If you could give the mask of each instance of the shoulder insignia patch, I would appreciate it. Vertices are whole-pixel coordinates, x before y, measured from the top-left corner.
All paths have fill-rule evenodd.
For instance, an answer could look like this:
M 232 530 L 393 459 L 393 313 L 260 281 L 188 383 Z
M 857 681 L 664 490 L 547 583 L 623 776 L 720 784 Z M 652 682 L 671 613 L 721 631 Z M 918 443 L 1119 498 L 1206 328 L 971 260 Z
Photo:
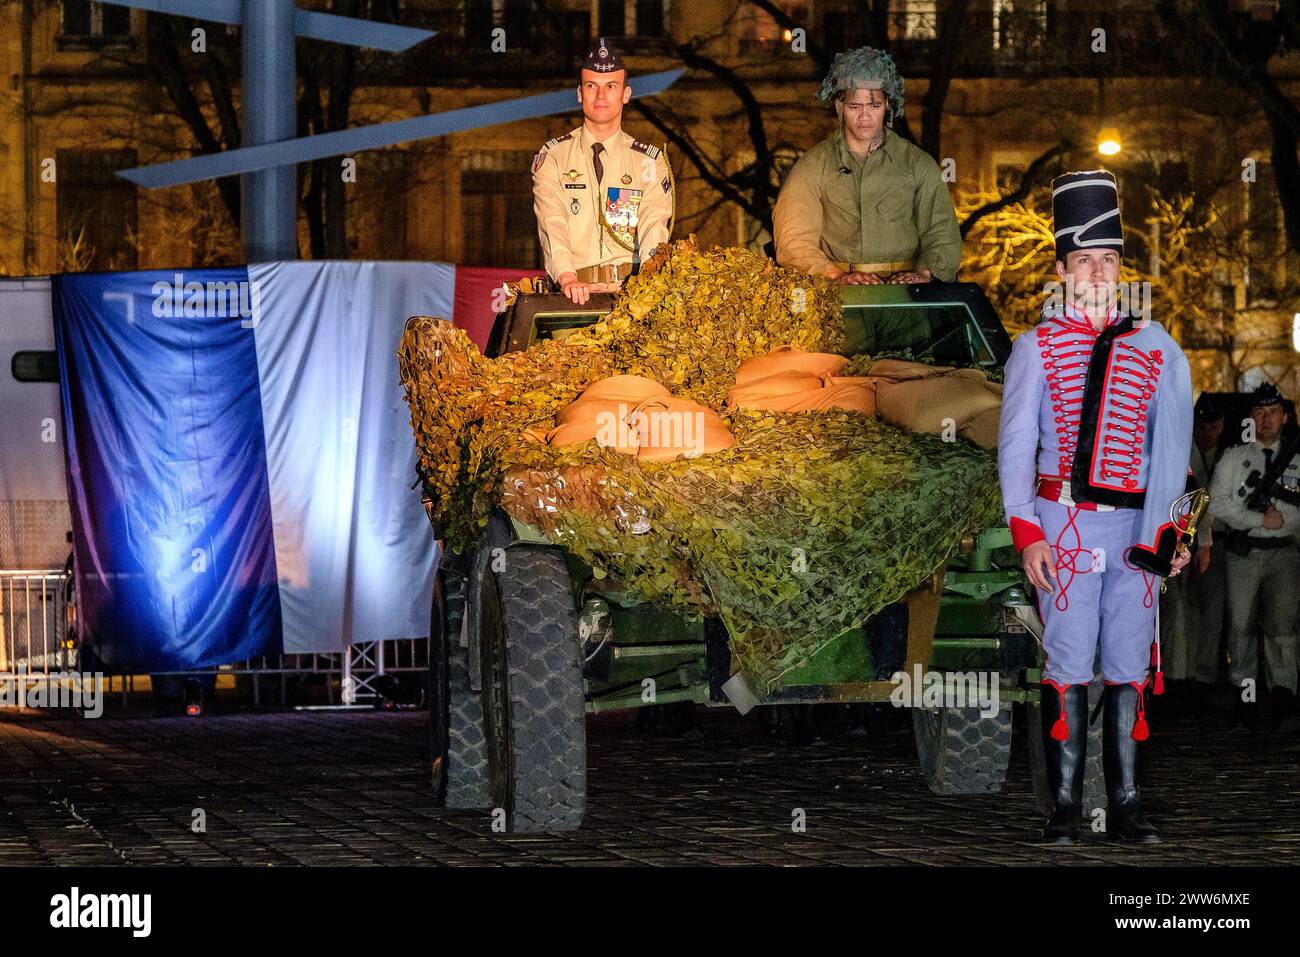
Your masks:
M 544 148 L 537 153 L 532 164 L 531 170 L 532 174 L 536 175 L 542 166 L 547 155 L 547 150 Z
M 637 141 L 635 141 L 631 144 L 631 148 L 648 156 L 653 159 L 659 157 L 660 151 L 657 147 Z

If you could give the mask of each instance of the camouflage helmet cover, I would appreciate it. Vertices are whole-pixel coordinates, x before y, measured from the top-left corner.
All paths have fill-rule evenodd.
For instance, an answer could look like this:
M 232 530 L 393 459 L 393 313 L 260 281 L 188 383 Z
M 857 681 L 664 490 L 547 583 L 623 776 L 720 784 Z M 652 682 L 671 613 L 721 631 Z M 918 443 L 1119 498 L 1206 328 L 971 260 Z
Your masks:
M 855 89 L 882 89 L 888 98 L 893 117 L 902 117 L 904 112 L 904 81 L 899 75 L 892 59 L 885 51 L 867 47 L 863 47 L 837 54 L 817 96 L 823 103 L 837 94 Z

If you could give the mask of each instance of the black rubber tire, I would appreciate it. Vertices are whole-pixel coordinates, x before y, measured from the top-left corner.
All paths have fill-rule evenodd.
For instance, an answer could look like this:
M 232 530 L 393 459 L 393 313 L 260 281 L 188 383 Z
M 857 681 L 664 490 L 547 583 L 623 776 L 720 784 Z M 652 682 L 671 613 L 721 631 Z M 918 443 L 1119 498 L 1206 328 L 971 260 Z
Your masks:
M 1012 735 L 1012 714 L 1010 702 L 1003 702 L 996 715 L 983 717 L 979 708 L 912 709 L 914 738 L 921 767 L 931 791 L 940 795 L 986 794 L 1002 791 L 1009 761 Z
M 586 783 L 585 708 L 576 610 L 569 569 L 561 551 L 547 547 L 521 546 L 509 549 L 501 572 L 486 569 L 481 587 L 478 621 L 483 673 L 483 704 L 492 782 L 492 808 L 504 810 L 506 830 L 521 833 L 574 830 L 581 825 L 585 809 Z
M 491 807 L 491 786 L 481 699 L 470 687 L 465 651 L 459 644 L 461 622 L 465 613 L 466 583 L 463 576 L 437 572 L 432 605 L 430 659 L 430 720 L 434 793 L 439 804 L 448 808 L 481 809 Z
M 1083 827 L 1091 830 L 1095 809 L 1101 809 L 1103 813 L 1099 820 L 1105 821 L 1104 814 L 1107 804 L 1102 753 L 1103 742 L 1102 719 L 1099 713 L 1096 720 L 1089 725 L 1086 749 L 1083 801 Z M 1028 739 L 1032 782 L 1036 800 L 1044 816 L 1051 815 L 1054 804 L 1047 785 L 1046 762 L 1041 730 L 1041 710 L 1038 704 L 1029 704 L 1026 708 L 1026 732 Z M 1090 720 L 1104 689 L 1103 679 L 1097 675 L 1090 684 L 1088 691 L 1088 715 Z

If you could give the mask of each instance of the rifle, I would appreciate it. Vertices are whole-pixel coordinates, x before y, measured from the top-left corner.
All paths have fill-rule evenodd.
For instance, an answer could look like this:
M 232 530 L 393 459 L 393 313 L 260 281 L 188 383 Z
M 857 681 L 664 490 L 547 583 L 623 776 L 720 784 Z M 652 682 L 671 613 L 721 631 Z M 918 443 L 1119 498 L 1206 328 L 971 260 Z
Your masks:
M 1264 473 L 1254 469 L 1246 478 L 1243 487 L 1251 489 L 1245 500 L 1246 508 L 1262 514 L 1278 500 L 1300 506 L 1300 491 L 1279 486 L 1280 480 L 1300 448 L 1300 430 L 1293 430 L 1280 444 L 1269 468 Z M 1228 534 L 1227 549 L 1237 555 L 1247 555 L 1251 549 L 1247 537 L 1250 530 L 1236 529 Z

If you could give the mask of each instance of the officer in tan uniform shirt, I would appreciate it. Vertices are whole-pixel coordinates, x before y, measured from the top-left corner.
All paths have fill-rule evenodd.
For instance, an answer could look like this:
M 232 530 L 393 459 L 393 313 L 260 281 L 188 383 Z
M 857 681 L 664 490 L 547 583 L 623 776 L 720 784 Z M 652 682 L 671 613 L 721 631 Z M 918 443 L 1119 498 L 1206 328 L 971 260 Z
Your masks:
M 632 96 L 623 60 L 602 38 L 583 63 L 578 96 L 585 117 L 581 127 L 547 142 L 533 162 L 534 206 L 546 271 L 573 303 L 585 304 L 591 292 L 612 291 L 670 235 L 673 212 L 673 180 L 666 158 L 660 149 L 637 141 L 621 130 L 622 109 Z

